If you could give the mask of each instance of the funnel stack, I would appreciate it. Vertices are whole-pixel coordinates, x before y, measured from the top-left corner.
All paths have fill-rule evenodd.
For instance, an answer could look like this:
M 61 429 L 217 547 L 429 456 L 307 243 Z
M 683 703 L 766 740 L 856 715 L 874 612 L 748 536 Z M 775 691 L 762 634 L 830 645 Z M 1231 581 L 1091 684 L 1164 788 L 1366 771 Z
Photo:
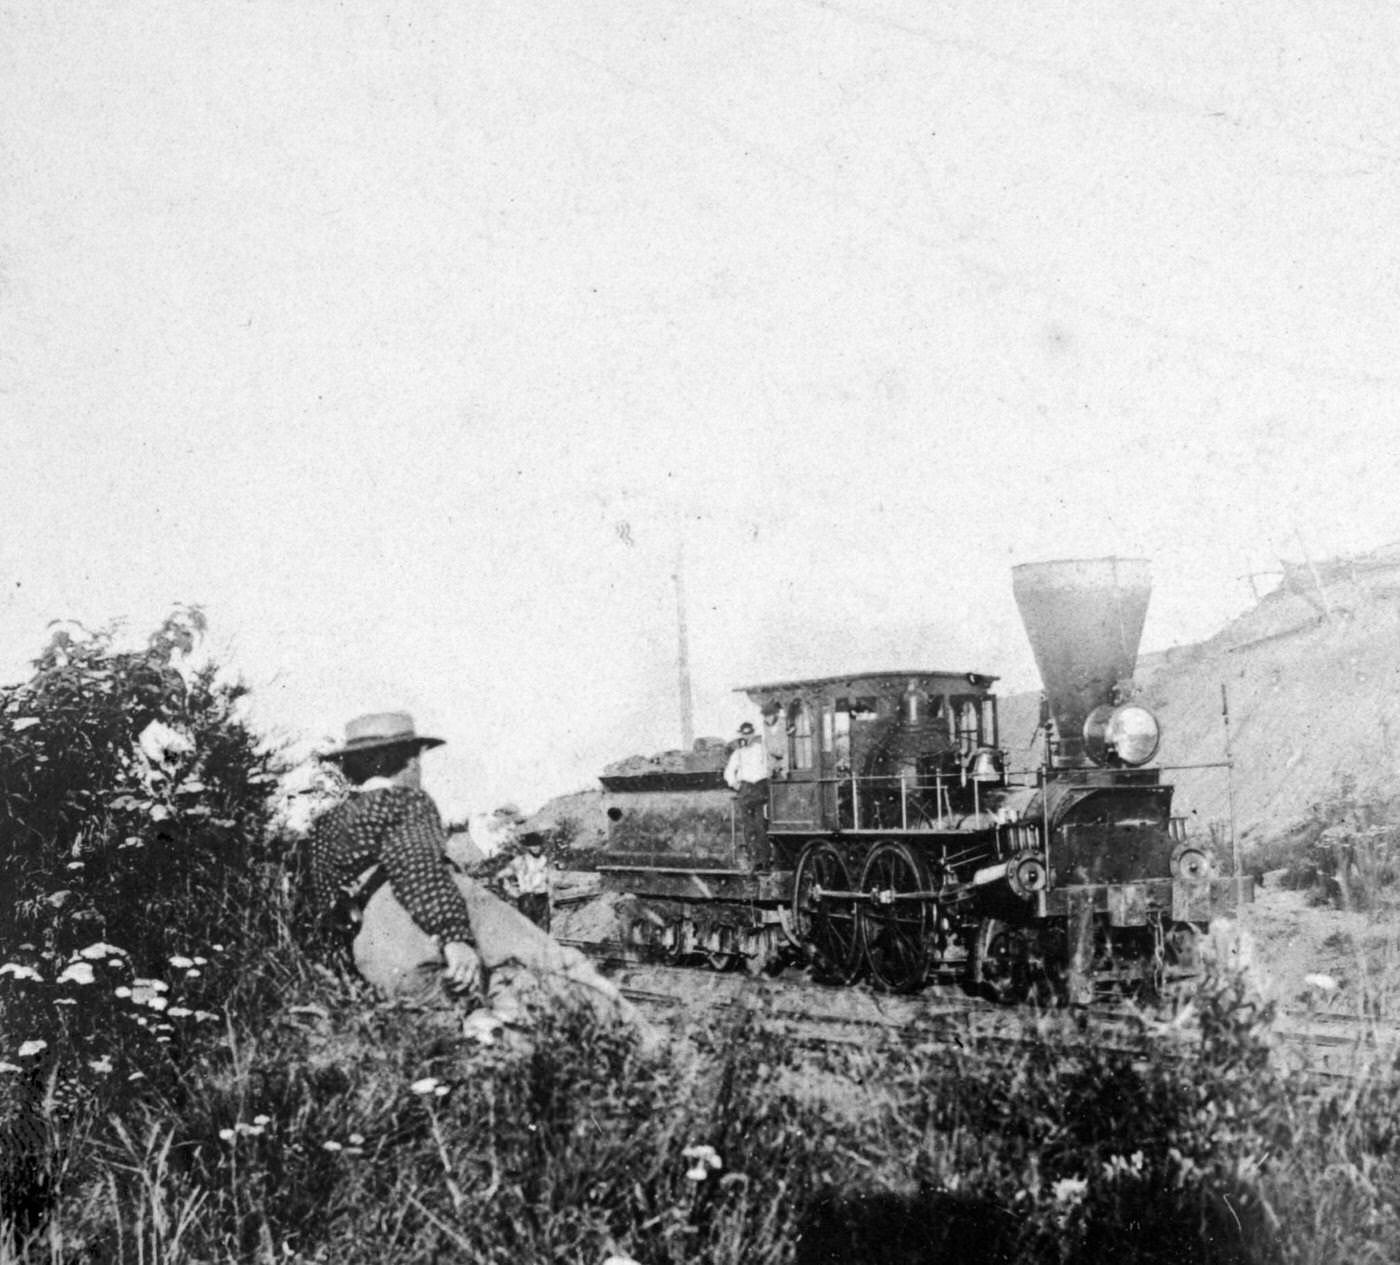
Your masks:
M 1084 720 L 1095 707 L 1114 702 L 1114 686 L 1133 674 L 1151 588 L 1149 565 L 1146 560 L 1111 558 L 1051 561 L 1013 566 L 1013 591 L 1042 680 L 1059 741 L 1058 766 L 1085 764 L 1083 741 Z

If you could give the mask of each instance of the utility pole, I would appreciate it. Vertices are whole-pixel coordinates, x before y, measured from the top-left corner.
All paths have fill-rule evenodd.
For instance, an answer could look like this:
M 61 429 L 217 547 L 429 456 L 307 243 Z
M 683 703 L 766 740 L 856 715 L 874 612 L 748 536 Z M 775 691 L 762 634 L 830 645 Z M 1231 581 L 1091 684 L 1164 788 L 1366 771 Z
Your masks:
M 683 572 L 684 566 L 684 544 L 683 539 L 677 543 L 676 564 L 673 578 L 675 583 L 677 614 L 678 648 L 678 678 L 682 748 L 688 752 L 694 745 L 693 699 L 689 661 L 688 640 Z

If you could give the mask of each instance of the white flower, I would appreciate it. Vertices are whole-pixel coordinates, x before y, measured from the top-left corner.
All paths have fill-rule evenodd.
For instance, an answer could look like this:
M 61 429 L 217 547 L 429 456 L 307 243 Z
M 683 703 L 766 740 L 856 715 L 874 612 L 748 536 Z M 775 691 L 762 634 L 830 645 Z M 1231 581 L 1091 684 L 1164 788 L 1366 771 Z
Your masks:
M 328 1140 L 322 1144 L 322 1149 L 328 1152 L 338 1152 L 343 1149 L 341 1144 L 333 1140 Z
M 116 946 L 99 941 L 79 951 L 78 957 L 89 960 L 120 958 L 127 956 L 126 951 Z
M 259 1114 L 254 1117 L 253 1122 L 255 1126 L 264 1127 L 271 1123 L 271 1118 L 264 1114 Z M 352 1135 L 352 1141 L 355 1140 L 355 1135 Z
M 414 1094 L 423 1095 L 432 1094 L 437 1090 L 440 1084 L 439 1080 L 434 1077 L 425 1077 L 414 1082 L 410 1085 L 410 1089 Z
M 213 951 L 218 952 L 222 952 L 224 948 L 223 944 L 215 943 L 210 946 Z
M 113 1069 L 113 1065 L 110 1057 L 104 1055 L 97 1059 L 89 1061 L 88 1066 L 92 1071 L 102 1074 L 110 1073 Z
M 181 1006 L 171 1006 L 166 1013 L 170 1016 L 178 1018 L 189 1016 L 193 1013 L 191 1009 Z
M 40 723 L 39 717 L 18 717 L 11 721 L 11 727 L 14 732 L 22 732 Z
M 15 1064 L 3 1061 L 0 1061 L 0 1073 L 18 1073 L 24 1071 L 21 1067 Z
M 220 1017 L 218 1014 L 202 1010 L 197 1010 L 195 1014 L 196 1021 L 217 1021 Z
M 195 956 L 192 963 L 196 966 L 202 966 L 207 964 L 207 959 L 200 956 Z
M 683 1148 L 682 1156 L 695 1162 L 695 1166 L 702 1168 L 707 1166 L 717 1170 L 722 1167 L 722 1161 L 715 1149 L 708 1145 L 694 1145 Z
M 62 997 L 54 999 L 52 1004 L 56 1006 L 73 1006 L 77 1005 L 76 999 L 67 997 Z
M 169 1004 L 165 998 L 158 996 L 152 996 L 145 1004 L 151 1009 L 158 1012 L 166 1010 Z
M 85 863 L 81 861 L 74 861 L 66 864 L 66 869 L 71 871 L 85 869 Z
M 193 960 L 187 957 L 180 955 L 173 955 L 168 960 L 170 965 L 178 969 L 184 969 L 194 966 Z
M 163 981 L 156 979 L 137 978 L 133 982 L 133 986 L 139 989 L 143 989 L 158 992 L 167 992 L 170 986 Z
M 17 1050 L 18 1056 L 22 1058 L 36 1055 L 48 1048 L 48 1043 L 42 1039 L 32 1039 L 22 1043 Z
M 143 754 L 153 763 L 164 763 L 171 755 L 190 754 L 194 751 L 193 739 L 158 720 L 152 720 L 138 737 L 138 743 Z
M 17 980 L 28 980 L 41 981 L 42 977 L 34 968 L 11 962 L 0 965 L 0 977 L 8 975 L 12 976 Z
M 351 1144 L 358 1146 L 363 1145 L 365 1138 L 360 1134 L 356 1132 L 349 1135 L 348 1140 Z
M 146 1079 L 145 1073 L 138 1071 L 132 1073 L 127 1076 L 128 1082 L 134 1082 Z
M 119 986 L 113 989 L 114 996 L 121 998 L 127 998 L 132 996 L 132 990 L 126 986 Z
M 84 985 L 92 984 L 94 980 L 94 968 L 89 962 L 76 962 L 68 965 L 58 977 L 56 982 L 61 983 L 69 982 Z
M 185 978 L 197 978 L 201 976 L 201 971 L 196 968 L 192 968 L 185 971 Z
M 1304 976 L 1304 982 L 1309 986 L 1325 992 L 1335 991 L 1339 986 L 1339 981 L 1334 977 L 1328 974 L 1318 973 L 1311 973 Z
M 1052 1194 L 1057 1204 L 1076 1205 L 1082 1201 L 1088 1189 L 1088 1183 L 1086 1179 L 1078 1178 L 1064 1178 L 1055 1182 L 1052 1188 Z
M 218 1135 L 220 1139 L 226 1142 L 234 1142 L 236 1135 L 232 1128 L 225 1128 L 220 1130 Z
M 639 1265 L 639 1263 L 630 1257 L 618 1255 L 611 1255 L 602 1262 L 602 1265 Z

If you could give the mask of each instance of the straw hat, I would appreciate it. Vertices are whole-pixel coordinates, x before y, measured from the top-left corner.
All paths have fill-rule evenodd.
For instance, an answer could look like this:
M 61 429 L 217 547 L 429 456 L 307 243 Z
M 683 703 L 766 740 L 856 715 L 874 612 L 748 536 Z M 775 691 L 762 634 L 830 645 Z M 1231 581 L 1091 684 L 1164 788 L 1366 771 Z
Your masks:
M 444 739 L 420 736 L 416 732 L 412 716 L 405 712 L 385 712 L 362 715 L 348 722 L 345 729 L 345 742 L 343 746 L 325 753 L 321 758 L 328 760 L 338 760 L 353 753 L 403 745 L 414 745 L 420 750 L 443 745 Z

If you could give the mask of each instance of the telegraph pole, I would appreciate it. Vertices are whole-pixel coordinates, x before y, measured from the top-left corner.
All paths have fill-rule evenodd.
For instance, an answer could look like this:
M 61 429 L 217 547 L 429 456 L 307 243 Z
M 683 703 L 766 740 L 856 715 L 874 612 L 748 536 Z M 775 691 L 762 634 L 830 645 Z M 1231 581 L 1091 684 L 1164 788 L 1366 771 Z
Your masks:
M 676 596 L 678 643 L 678 679 L 682 749 L 689 751 L 694 745 L 693 701 L 689 659 L 687 623 L 683 573 L 684 563 L 684 539 L 678 541 L 674 579 Z

